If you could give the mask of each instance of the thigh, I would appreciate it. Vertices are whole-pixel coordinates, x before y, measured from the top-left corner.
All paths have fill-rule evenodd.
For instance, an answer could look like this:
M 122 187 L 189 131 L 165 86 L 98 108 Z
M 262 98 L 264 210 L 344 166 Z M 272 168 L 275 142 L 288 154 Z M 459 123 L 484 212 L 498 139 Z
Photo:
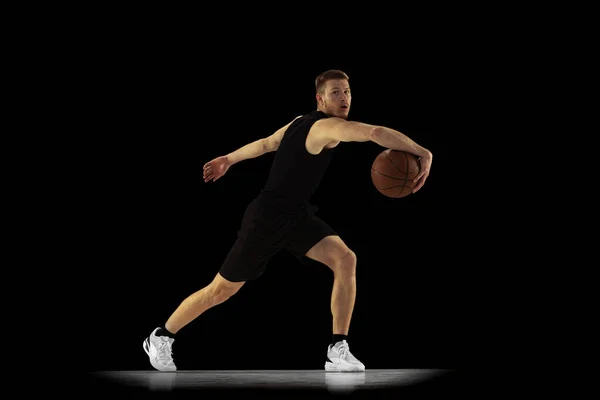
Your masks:
M 219 270 L 220 275 L 227 280 L 231 282 L 239 282 L 257 279 L 263 274 L 270 259 L 278 252 L 281 247 L 274 243 L 266 240 L 262 241 L 251 233 L 248 237 L 239 237 L 228 253 Z
M 315 216 L 311 216 L 300 222 L 291 232 L 286 239 L 285 248 L 297 257 L 301 262 L 308 263 L 315 260 L 322 261 L 310 256 L 309 252 L 312 249 L 326 238 L 335 237 L 339 237 L 334 229 L 321 219 Z
M 284 246 L 289 232 L 293 226 L 291 221 L 275 213 L 263 210 L 255 199 L 247 208 L 245 212 L 237 234 L 238 238 L 227 255 L 219 271 L 226 280 L 233 282 L 237 282 L 257 279 L 263 274 L 270 259 Z

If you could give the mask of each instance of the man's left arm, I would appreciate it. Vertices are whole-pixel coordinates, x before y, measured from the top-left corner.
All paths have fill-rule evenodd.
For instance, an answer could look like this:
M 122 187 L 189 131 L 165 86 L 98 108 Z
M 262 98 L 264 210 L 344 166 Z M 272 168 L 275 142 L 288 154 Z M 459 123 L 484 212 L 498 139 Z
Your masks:
M 216 181 L 226 174 L 228 170 L 232 165 L 244 160 L 258 157 L 268 152 L 274 151 L 278 149 L 283 136 L 293 121 L 301 117 L 296 117 L 295 119 L 283 127 L 279 129 L 273 134 L 265 138 L 254 141 L 224 156 L 220 156 L 206 163 L 203 167 L 203 179 L 205 182 Z
M 258 157 L 272 151 L 276 151 L 278 148 L 282 138 L 285 132 L 289 127 L 299 116 L 286 125 L 279 129 L 274 133 L 268 137 L 257 140 L 246 145 L 225 156 L 230 164 L 232 165 L 244 160 Z

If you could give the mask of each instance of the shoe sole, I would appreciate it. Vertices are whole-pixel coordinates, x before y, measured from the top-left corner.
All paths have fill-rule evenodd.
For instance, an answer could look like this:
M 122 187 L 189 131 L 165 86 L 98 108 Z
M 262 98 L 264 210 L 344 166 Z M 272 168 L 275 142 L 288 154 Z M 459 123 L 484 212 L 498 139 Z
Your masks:
M 337 364 L 326 362 L 325 365 L 325 370 L 328 372 L 364 372 L 365 370 L 358 367 L 352 368 L 353 367 L 347 368 L 342 368 Z

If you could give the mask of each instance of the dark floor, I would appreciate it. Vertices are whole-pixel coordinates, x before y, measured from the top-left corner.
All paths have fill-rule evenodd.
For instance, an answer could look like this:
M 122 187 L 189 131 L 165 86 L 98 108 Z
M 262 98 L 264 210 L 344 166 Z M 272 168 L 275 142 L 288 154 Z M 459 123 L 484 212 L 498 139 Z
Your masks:
M 83 390 L 91 394 L 120 394 L 159 396 L 192 395 L 203 399 L 214 396 L 230 396 L 269 398 L 308 398 L 337 396 L 369 398 L 395 397 L 399 394 L 421 394 L 438 393 L 446 395 L 461 394 L 465 382 L 461 382 L 458 371 L 438 369 L 377 369 L 359 373 L 350 373 L 328 372 L 321 370 L 211 370 L 181 371 L 173 373 L 165 373 L 157 371 L 100 371 L 88 373 Z

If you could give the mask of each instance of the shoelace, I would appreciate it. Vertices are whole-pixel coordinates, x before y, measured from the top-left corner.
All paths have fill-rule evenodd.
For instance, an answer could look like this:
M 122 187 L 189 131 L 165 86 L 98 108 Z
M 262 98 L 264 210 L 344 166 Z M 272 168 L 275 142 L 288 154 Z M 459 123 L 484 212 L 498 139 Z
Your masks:
M 161 337 L 161 343 L 158 350 L 158 358 L 160 361 L 167 362 L 171 362 L 172 360 L 172 349 L 171 342 L 164 340 Z
M 349 348 L 347 344 L 341 344 L 338 348 L 337 350 L 339 354 L 340 358 L 340 359 L 347 360 L 348 355 L 349 351 Z
M 339 354 L 340 358 L 346 361 L 357 361 L 355 357 L 350 353 L 348 343 L 344 343 L 339 346 L 337 350 Z

